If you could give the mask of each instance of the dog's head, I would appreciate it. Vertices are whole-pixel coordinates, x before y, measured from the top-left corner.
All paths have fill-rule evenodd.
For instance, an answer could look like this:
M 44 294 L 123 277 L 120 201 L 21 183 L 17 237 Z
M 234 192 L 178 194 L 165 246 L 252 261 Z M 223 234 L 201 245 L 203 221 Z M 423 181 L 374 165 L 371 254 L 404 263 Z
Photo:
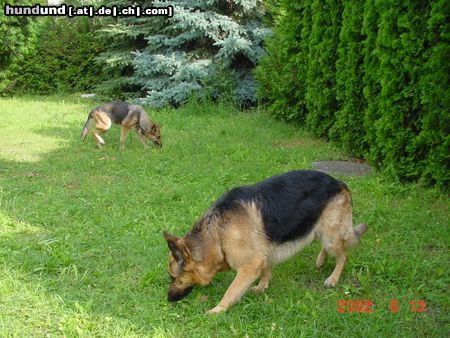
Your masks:
M 193 240 L 187 237 L 179 238 L 166 232 L 162 232 L 168 244 L 170 252 L 168 271 L 171 279 L 171 284 L 168 291 L 168 301 L 172 302 L 181 300 L 189 294 L 195 285 L 204 285 L 208 284 L 210 280 L 205 274 L 201 258 L 197 257 L 197 260 L 194 259 L 197 254 L 195 252 Z
M 161 134 L 160 132 L 161 124 L 157 123 L 159 124 L 153 124 L 149 130 L 145 130 L 140 129 L 140 133 L 145 137 L 150 140 L 157 146 L 160 148 L 162 147 Z

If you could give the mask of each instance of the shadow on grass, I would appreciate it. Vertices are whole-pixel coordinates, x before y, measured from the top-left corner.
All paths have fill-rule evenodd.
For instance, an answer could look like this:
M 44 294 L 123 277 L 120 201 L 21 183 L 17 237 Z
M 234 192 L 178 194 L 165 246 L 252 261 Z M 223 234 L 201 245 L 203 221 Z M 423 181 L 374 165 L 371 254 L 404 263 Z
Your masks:
M 79 312 L 80 306 L 101 322 L 116 316 L 127 319 L 138 330 L 153 330 L 156 324 L 146 321 L 146 314 L 167 306 L 166 291 L 168 280 L 166 270 L 167 249 L 161 235 L 162 228 L 171 225 L 170 208 L 166 210 L 155 189 L 163 173 L 156 169 L 162 152 L 152 149 L 144 149 L 136 137 L 127 144 L 128 149 L 123 152 L 118 152 L 118 133 L 116 129 L 108 133 L 105 149 L 97 150 L 90 136 L 83 144 L 78 137 L 80 125 L 72 124 L 62 128 L 42 128 L 34 130 L 35 134 L 58 138 L 63 142 L 63 146 L 42 155 L 39 161 L 31 162 L 21 162 L 0 158 L 2 196 L 0 200 L 3 228 L 0 256 L 3 264 L 11 271 L 18 270 L 23 282 L 40 285 L 53 294 L 61 298 L 68 312 Z M 58 327 L 61 318 L 53 318 L 47 329 L 51 331 Z M 169 187 L 166 200 L 173 198 Z M 32 307 L 40 304 L 28 304 Z
M 1 187 L 0 212 L 6 223 L 0 245 L 0 258 L 13 284 L 18 280 L 28 287 L 35 286 L 40 290 L 30 292 L 21 307 L 34 314 L 34 322 L 27 325 L 22 319 L 33 315 L 16 316 L 19 335 L 31 328 L 32 335 L 58 332 L 70 336 L 88 332 L 118 336 L 146 332 L 175 336 L 190 328 L 206 333 L 197 325 L 202 322 L 204 312 L 215 305 L 233 278 L 233 274 L 221 275 L 217 277 L 212 288 L 196 289 L 189 298 L 176 305 L 170 304 L 166 301 L 169 278 L 166 271 L 168 250 L 161 234 L 162 230 L 169 230 L 181 236 L 212 201 L 227 188 L 244 179 L 254 181 L 267 175 L 262 169 L 273 170 L 255 165 L 251 156 L 263 163 L 271 155 L 270 148 L 260 153 L 252 153 L 247 146 L 262 147 L 244 137 L 246 131 L 222 132 L 224 119 L 211 117 L 204 121 L 196 117 L 180 117 L 173 113 L 167 113 L 163 129 L 167 141 L 162 149 L 144 149 L 135 134 L 129 135 L 125 151 L 118 151 L 119 129 L 114 127 L 105 135 L 106 145 L 101 151 L 96 149 L 91 135 L 83 143 L 78 138 L 84 121 L 67 123 L 62 126 L 32 128 L 31 134 L 52 138 L 57 146 L 48 151 L 41 153 L 38 160 L 30 162 L 0 158 Z M 254 120 L 235 121 L 248 129 L 253 126 Z M 192 129 L 200 130 L 204 133 L 200 138 Z M 287 161 L 285 153 L 280 151 L 279 157 Z M 224 318 L 225 332 L 230 332 L 227 322 Z M 14 310 L 14 303 L 14 293 L 9 304 Z

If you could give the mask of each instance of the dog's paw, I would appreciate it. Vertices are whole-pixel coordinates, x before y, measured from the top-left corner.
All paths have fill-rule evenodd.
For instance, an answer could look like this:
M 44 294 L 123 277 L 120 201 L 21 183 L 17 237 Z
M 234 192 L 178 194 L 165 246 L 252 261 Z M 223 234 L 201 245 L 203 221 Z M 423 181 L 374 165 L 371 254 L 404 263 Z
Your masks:
M 226 309 L 225 307 L 218 305 L 212 309 L 211 309 L 205 313 L 207 314 L 205 315 L 214 315 L 225 311 Z
M 331 288 L 336 286 L 338 282 L 339 281 L 334 278 L 330 277 L 332 276 L 329 277 L 325 280 L 324 285 L 327 288 Z
M 255 293 L 261 294 L 264 293 L 268 286 L 260 285 L 255 285 L 257 286 L 253 286 L 250 290 Z
M 317 269 L 321 269 L 323 266 L 325 262 L 326 261 L 321 262 L 323 261 L 317 261 L 316 263 L 316 267 Z

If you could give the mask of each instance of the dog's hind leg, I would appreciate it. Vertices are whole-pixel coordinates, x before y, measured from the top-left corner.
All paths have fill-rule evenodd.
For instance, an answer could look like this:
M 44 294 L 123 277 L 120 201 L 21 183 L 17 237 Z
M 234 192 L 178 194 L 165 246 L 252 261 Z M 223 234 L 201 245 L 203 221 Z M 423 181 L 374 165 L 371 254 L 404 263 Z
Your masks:
M 120 148 L 121 150 L 125 149 L 125 142 L 127 135 L 129 131 L 129 129 L 123 126 L 122 126 L 121 130 L 120 143 Z
M 326 287 L 334 287 L 338 282 L 348 257 L 347 252 L 348 248 L 358 243 L 361 237 L 367 229 L 367 224 L 361 224 L 354 228 L 352 224 L 352 215 L 351 204 L 347 207 L 345 207 L 341 210 L 339 229 L 335 234 L 334 238 L 328 238 L 328 244 L 326 248 L 327 252 L 333 254 L 336 258 L 336 265 L 331 275 L 325 280 L 324 285 Z
M 340 278 L 341 274 L 343 270 L 348 257 L 344 248 L 342 248 L 336 249 L 334 248 L 330 250 L 336 257 L 336 264 L 335 268 L 330 276 L 325 280 L 324 285 L 324 286 L 329 288 L 331 287 L 335 287 L 337 284 Z
M 323 266 L 326 260 L 327 256 L 327 251 L 323 248 L 322 248 L 317 257 L 316 262 L 316 267 L 319 269 Z
M 105 132 L 111 127 L 112 123 L 112 122 L 107 113 L 98 110 L 93 113 L 93 118 L 95 122 L 96 127 L 93 132 L 96 142 L 97 147 L 100 148 L 105 142 L 101 136 L 101 134 Z
M 272 276 L 272 268 L 271 266 L 267 266 L 267 267 L 263 269 L 261 273 L 261 277 L 259 282 L 258 285 L 253 287 L 252 290 L 254 292 L 258 293 L 262 293 L 268 288 L 270 280 L 271 280 Z
M 105 144 L 105 142 L 103 138 L 100 135 L 105 132 L 105 130 L 96 128 L 94 131 L 94 136 L 96 140 L 96 145 L 99 149 L 101 146 L 101 145 Z
M 324 264 L 327 253 L 336 257 L 336 265 L 331 275 L 324 282 L 325 287 L 334 287 L 338 282 L 347 260 L 347 247 L 354 243 L 355 232 L 352 226 L 352 209 L 350 193 L 346 190 L 344 190 L 334 197 L 323 211 L 319 221 L 320 225 L 319 230 L 319 236 L 323 247 L 316 260 L 316 266 L 319 267 Z
M 255 280 L 260 276 L 262 269 L 263 261 L 255 261 L 239 268 L 235 278 L 225 293 L 223 297 L 217 306 L 207 312 L 207 314 L 214 314 L 219 313 L 228 309 L 232 305 L 238 301 L 240 297 L 244 294 Z

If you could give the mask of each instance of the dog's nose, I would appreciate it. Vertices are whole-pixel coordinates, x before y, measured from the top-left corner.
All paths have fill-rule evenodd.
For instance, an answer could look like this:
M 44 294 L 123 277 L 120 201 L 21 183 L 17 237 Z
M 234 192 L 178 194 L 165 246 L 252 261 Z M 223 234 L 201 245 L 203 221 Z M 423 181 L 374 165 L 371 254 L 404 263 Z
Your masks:
M 184 298 L 192 291 L 193 287 L 189 287 L 183 290 L 169 290 L 169 291 L 167 299 L 170 302 L 175 302 L 180 300 Z

